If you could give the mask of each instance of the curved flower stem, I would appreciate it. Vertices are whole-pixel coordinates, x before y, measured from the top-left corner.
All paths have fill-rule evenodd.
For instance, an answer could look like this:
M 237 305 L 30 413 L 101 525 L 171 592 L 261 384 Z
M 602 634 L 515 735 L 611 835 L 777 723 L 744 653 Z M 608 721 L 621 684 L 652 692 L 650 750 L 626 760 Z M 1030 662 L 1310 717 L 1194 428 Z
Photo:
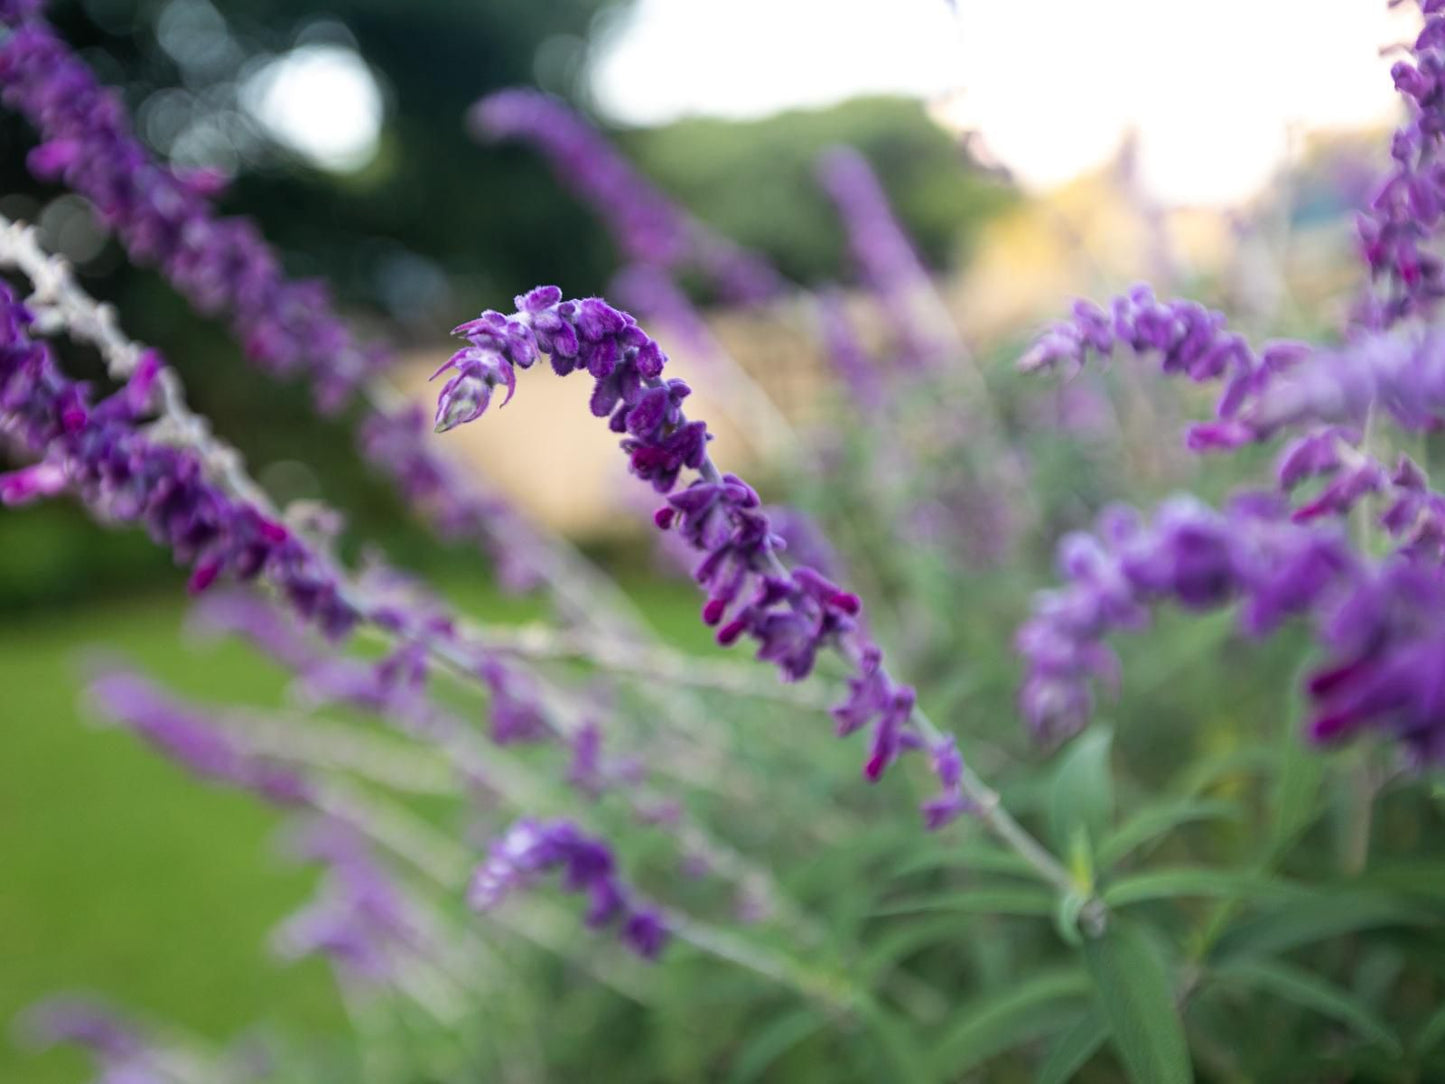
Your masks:
M 1092 892 L 1092 886 L 1079 884 L 1062 863 L 1003 807 L 999 795 L 969 768 L 965 761 L 959 779 L 964 794 L 973 804 L 977 816 L 1001 842 L 1013 850 L 1046 882 L 1062 893 Z M 945 735 L 921 707 L 914 707 L 912 719 L 928 742 L 937 744 Z M 1101 927 L 1103 916 L 1102 904 L 1091 898 L 1084 911 L 1088 925 Z M 699 471 L 704 480 L 714 483 L 721 482 L 721 475 L 710 457 L 705 457 Z M 766 551 L 772 572 L 779 577 L 787 577 L 788 571 L 770 546 Z M 856 653 L 848 639 L 839 644 L 840 651 L 850 662 L 857 663 Z
M 33 228 L 0 217 L 0 266 L 18 268 L 31 280 L 42 328 L 47 322 L 99 347 L 111 376 L 122 380 L 132 374 L 147 348 L 124 337 L 110 307 L 98 304 L 83 291 L 63 259 L 46 254 L 36 241 Z M 163 365 L 156 380 L 161 392 L 161 414 L 153 430 L 196 454 L 221 487 L 276 521 L 283 518 L 263 489 L 247 475 L 238 452 L 215 436 L 207 420 L 189 410 L 178 374 Z M 762 895 L 766 905 L 811 940 L 817 939 L 816 924 L 781 895 L 772 876 L 698 826 L 683 821 L 675 831 L 680 840 L 740 887 Z M 409 634 L 435 663 L 470 689 L 476 689 L 478 661 L 488 650 L 466 622 L 454 620 L 450 632 L 413 631 Z M 497 763 L 497 771 L 482 771 L 483 778 L 514 781 L 513 758 L 500 758 L 470 739 L 465 728 L 451 727 L 441 745 L 466 770 Z M 375 597 L 361 584 L 336 567 L 333 572 L 338 595 L 362 618 L 362 628 L 395 644 L 399 637 L 376 620 L 388 600 Z M 566 691 L 539 680 L 552 733 L 567 740 L 577 733 L 586 712 Z
M 476 638 L 492 650 L 536 661 L 579 660 L 610 672 L 680 686 L 712 690 L 824 711 L 834 698 L 805 688 L 754 679 L 753 671 L 737 665 L 679 653 L 651 645 L 626 646 L 597 637 L 540 625 L 529 625 L 516 628 L 477 627 Z

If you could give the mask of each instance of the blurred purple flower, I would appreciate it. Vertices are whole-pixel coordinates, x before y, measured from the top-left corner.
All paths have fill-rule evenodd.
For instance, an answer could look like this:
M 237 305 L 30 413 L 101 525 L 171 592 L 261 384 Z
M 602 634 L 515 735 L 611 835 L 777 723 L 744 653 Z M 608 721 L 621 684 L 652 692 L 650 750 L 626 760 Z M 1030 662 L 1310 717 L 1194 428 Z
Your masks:
M 90 681 L 89 696 L 102 713 L 147 741 L 152 747 L 199 777 L 245 789 L 279 806 L 309 805 L 315 796 L 307 778 L 255 753 L 200 712 L 165 694 L 159 687 L 135 672 L 111 669 Z
M 513 88 L 495 92 L 474 104 L 469 119 L 473 133 L 493 139 L 522 139 L 532 144 L 546 157 L 560 181 L 595 209 L 628 260 L 672 271 L 686 265 L 703 270 L 726 300 L 748 303 L 764 300 L 780 292 L 781 280 L 767 261 L 708 230 L 675 204 L 623 158 L 604 136 L 558 98 L 531 89 Z
M 563 890 L 588 897 L 587 925 L 600 929 L 621 922 L 620 938 L 629 948 L 646 959 L 656 959 L 667 941 L 667 930 L 661 915 L 650 907 L 636 903 L 616 875 L 613 854 L 604 842 L 584 834 L 572 821 L 541 821 L 520 819 L 492 844 L 487 860 L 474 872 L 468 894 L 470 906 L 483 911 L 497 907 L 510 895 L 525 888 L 547 873 L 561 872 Z
M 30 316 L 5 286 L 0 286 L 0 428 L 25 448 L 65 474 L 70 487 L 93 513 L 112 521 L 142 524 L 156 542 L 170 548 L 178 561 L 192 567 L 191 590 L 203 591 L 224 573 L 246 580 L 261 576 L 273 583 L 299 613 L 331 637 L 340 636 L 353 626 L 357 616 L 343 600 L 333 570 L 289 531 L 208 481 L 199 458 L 186 449 L 152 442 L 137 425 L 136 397 L 124 388 L 98 403 L 91 403 L 87 386 L 70 381 L 56 367 L 48 347 L 30 340 Z
M 894 216 L 879 181 L 863 155 L 849 147 L 836 147 L 819 158 L 817 172 L 821 183 L 838 208 L 849 239 L 850 250 L 867 286 L 879 297 L 882 313 L 892 329 L 902 361 L 916 365 L 926 364 L 947 353 L 951 344 L 932 335 L 916 314 L 916 301 L 933 290 L 927 273 L 906 234 Z

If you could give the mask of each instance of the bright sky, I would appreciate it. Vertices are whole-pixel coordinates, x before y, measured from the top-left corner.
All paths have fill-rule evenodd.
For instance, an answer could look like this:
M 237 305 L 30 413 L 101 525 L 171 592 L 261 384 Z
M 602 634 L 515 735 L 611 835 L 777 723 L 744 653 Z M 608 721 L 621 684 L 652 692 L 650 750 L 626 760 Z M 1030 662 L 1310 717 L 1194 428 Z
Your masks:
M 752 118 L 790 107 L 825 105 L 865 93 L 890 92 L 946 101 L 954 122 L 978 130 L 993 153 L 1030 185 L 1055 185 L 1111 157 L 1130 128 L 1139 130 L 1145 181 L 1158 197 L 1178 203 L 1229 203 L 1248 197 L 1286 156 L 1291 129 L 1386 123 L 1397 103 L 1380 46 L 1408 40 L 1417 24 L 1405 9 L 1389 12 L 1383 0 L 957 0 L 955 8 L 945 0 L 637 0 L 634 11 L 604 43 L 593 72 L 593 89 L 604 112 L 623 123 L 652 124 L 689 114 Z

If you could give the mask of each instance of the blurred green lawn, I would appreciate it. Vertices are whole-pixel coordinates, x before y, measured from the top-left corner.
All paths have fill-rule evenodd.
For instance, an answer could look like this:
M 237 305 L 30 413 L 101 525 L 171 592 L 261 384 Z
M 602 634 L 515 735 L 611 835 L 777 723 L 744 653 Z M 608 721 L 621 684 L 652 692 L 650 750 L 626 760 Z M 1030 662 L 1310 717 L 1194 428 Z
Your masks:
M 0 1035 L 0 1080 L 64 1084 L 84 1079 L 84 1060 L 70 1052 L 35 1053 L 16 1043 L 10 1024 L 21 1009 L 50 993 L 79 990 L 105 995 L 128 1010 L 220 1040 L 255 1022 L 268 1023 L 291 1035 L 336 1035 L 345 1025 L 326 967 L 315 960 L 289 966 L 271 960 L 264 944 L 271 928 L 310 894 L 314 875 L 279 862 L 273 842 L 281 817 L 247 796 L 200 785 L 124 732 L 94 727 L 80 700 L 86 653 L 122 654 L 185 694 L 220 702 L 232 697 L 254 704 L 280 703 L 285 675 L 243 645 L 189 643 L 184 628 L 185 605 L 180 591 L 151 598 L 9 617 L 0 633 Z M 650 588 L 646 608 L 672 638 L 699 643 L 694 600 L 686 584 Z M 459 603 L 495 619 L 516 619 L 536 612 L 535 607 L 469 585 Z

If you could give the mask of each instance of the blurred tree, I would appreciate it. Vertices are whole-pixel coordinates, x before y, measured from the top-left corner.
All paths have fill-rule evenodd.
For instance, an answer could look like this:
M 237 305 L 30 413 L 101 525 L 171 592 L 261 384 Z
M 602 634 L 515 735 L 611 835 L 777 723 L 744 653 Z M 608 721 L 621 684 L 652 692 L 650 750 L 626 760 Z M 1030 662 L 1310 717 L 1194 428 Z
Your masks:
M 663 128 L 627 133 L 625 147 L 660 184 L 717 229 L 741 243 L 766 251 L 787 273 L 804 282 L 849 277 L 845 239 L 834 210 L 817 183 L 813 167 L 820 153 L 833 144 L 850 143 L 869 158 L 903 225 L 928 263 L 938 269 L 959 261 L 970 238 L 985 219 L 1012 200 L 1014 191 L 974 167 L 962 145 L 928 117 L 921 103 L 913 99 L 880 97 L 855 100 L 822 110 L 794 111 L 747 123 L 705 119 L 688 120 Z

